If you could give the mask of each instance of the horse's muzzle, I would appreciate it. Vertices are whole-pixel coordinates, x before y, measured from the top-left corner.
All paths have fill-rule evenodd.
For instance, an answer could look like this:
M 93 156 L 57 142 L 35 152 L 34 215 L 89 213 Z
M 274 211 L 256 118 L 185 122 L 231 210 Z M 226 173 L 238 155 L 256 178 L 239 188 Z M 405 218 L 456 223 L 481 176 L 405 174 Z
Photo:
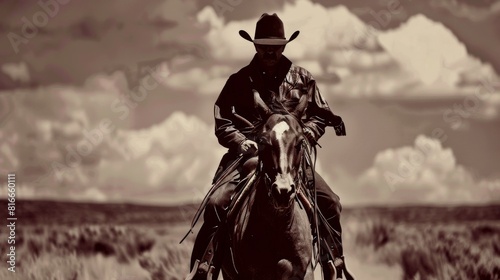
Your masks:
M 274 205 L 277 210 L 283 210 L 289 208 L 294 199 L 296 193 L 295 192 L 295 184 L 288 184 L 288 186 L 284 187 L 276 183 L 275 182 L 272 186 L 272 188 L 271 195 L 274 202 Z

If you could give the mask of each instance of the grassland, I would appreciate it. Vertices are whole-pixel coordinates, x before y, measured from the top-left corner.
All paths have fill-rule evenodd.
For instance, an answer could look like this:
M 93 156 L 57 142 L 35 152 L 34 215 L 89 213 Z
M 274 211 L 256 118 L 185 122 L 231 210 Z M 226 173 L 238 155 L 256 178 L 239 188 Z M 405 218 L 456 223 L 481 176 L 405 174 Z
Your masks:
M 128 204 L 93 204 L 38 201 L 22 201 L 17 204 L 16 251 L 16 273 L 8 272 L 6 265 L 7 257 L 6 230 L 0 232 L 2 242 L 0 279 L 45 280 L 170 280 L 183 279 L 188 270 L 188 262 L 194 235 L 190 236 L 183 244 L 179 244 L 196 209 L 194 205 L 178 207 L 159 207 Z M 500 279 L 500 206 L 456 207 L 406 207 L 383 208 L 379 207 L 345 209 L 343 213 L 344 239 L 348 258 L 355 258 L 358 262 L 398 267 L 402 273 L 398 276 L 387 275 L 385 279 L 425 279 L 429 280 L 438 279 L 451 280 L 470 279 L 491 280 Z M 6 208 L 4 200 L 0 207 Z

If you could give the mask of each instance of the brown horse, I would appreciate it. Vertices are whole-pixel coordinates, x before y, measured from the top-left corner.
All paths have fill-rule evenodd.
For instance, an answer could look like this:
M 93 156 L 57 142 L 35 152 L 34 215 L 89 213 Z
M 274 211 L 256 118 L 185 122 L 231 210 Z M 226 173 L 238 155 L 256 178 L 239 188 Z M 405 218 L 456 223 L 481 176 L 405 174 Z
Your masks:
M 222 273 L 225 280 L 279 280 L 283 279 L 304 280 L 314 279 L 312 264 L 313 247 L 312 243 L 311 226 L 306 212 L 298 203 L 296 197 L 302 186 L 301 162 L 306 148 L 302 127 L 299 119 L 305 108 L 306 98 L 302 98 L 293 114 L 273 114 L 265 104 L 256 96 L 256 102 L 267 118 L 260 127 L 257 171 L 248 184 L 250 189 L 243 207 L 239 208 L 236 214 L 230 212 L 229 216 L 235 216 L 234 222 L 229 224 L 230 246 L 226 246 L 227 250 L 222 265 Z

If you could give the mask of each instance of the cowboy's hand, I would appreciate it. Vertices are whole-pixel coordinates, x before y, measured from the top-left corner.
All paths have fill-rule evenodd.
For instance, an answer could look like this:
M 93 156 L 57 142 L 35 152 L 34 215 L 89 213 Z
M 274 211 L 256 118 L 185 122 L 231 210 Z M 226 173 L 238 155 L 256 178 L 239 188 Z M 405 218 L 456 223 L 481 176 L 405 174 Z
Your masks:
M 258 150 L 258 146 L 256 142 L 252 141 L 253 140 L 245 139 L 240 145 L 238 151 L 240 153 L 246 154 L 249 153 L 254 153 Z
M 305 127 L 303 130 L 303 132 L 306 137 L 309 141 L 309 143 L 313 144 L 316 143 L 316 139 L 315 134 L 309 127 Z
M 343 121 L 340 121 L 340 123 L 336 125 L 334 125 L 334 128 L 337 136 L 346 136 L 346 131 L 345 126 Z

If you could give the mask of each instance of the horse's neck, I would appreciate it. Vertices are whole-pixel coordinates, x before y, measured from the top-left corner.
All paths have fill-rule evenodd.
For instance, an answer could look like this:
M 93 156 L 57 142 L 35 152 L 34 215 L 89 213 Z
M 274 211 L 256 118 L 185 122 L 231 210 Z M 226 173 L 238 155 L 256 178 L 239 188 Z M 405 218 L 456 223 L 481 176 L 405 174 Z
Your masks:
M 255 200 L 254 204 L 252 208 L 252 216 L 257 220 L 259 224 L 268 228 L 285 229 L 289 228 L 293 225 L 294 221 L 294 202 L 286 212 L 280 213 L 275 209 L 268 194 L 268 189 L 264 185 L 264 180 L 260 178 L 257 183 L 257 187 Z

